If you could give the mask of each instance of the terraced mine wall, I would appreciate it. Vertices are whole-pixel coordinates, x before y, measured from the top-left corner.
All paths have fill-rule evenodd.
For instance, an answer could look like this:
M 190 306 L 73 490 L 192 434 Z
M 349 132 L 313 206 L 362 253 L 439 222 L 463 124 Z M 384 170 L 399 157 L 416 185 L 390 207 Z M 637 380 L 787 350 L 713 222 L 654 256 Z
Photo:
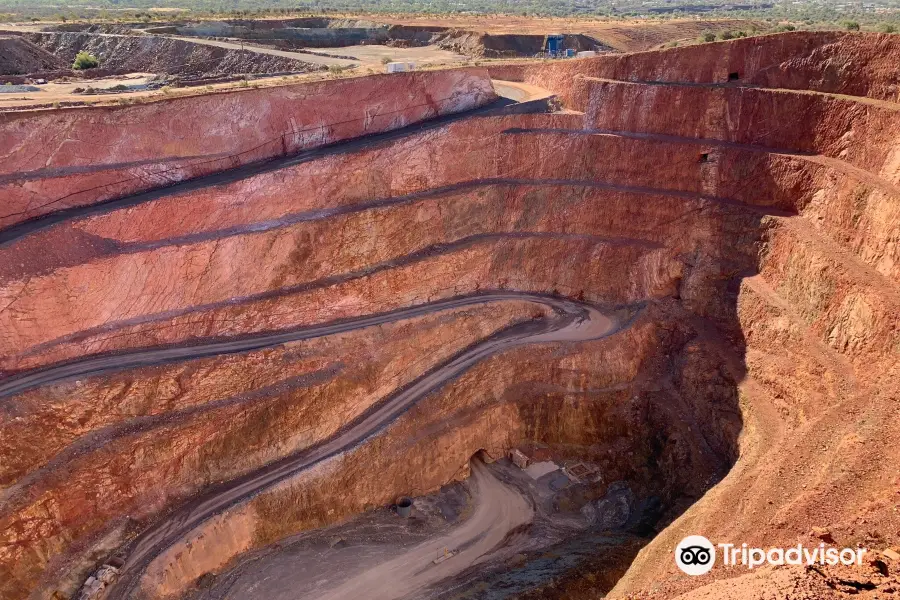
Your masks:
M 566 97 L 581 76 L 640 82 L 705 83 L 729 83 L 729 77 L 736 77 L 730 83 L 769 88 L 799 89 L 867 97 L 895 102 L 900 98 L 900 80 L 893 66 L 893 59 L 900 47 L 897 36 L 890 35 L 831 32 L 809 33 L 797 32 L 787 36 L 779 34 L 764 36 L 765 50 L 760 51 L 760 37 L 737 39 L 712 53 L 701 45 L 663 50 L 572 60 L 560 64 L 542 65 L 505 65 L 492 68 L 492 74 L 500 79 L 523 81 L 540 85 Z
M 688 533 L 760 546 L 818 545 L 809 532 L 825 524 L 838 544 L 853 544 L 862 518 L 872 545 L 900 543 L 896 505 L 897 373 L 900 194 L 900 105 L 866 96 L 838 97 L 820 90 L 813 59 L 837 43 L 832 34 L 789 34 L 703 46 L 719 56 L 751 42 L 760 64 L 783 60 L 783 44 L 803 46 L 792 60 L 809 66 L 810 80 L 790 92 L 671 78 L 667 85 L 573 75 L 566 92 L 570 113 L 472 117 L 369 145 L 357 145 L 201 187 L 176 186 L 141 203 L 115 205 L 17 235 L 0 250 L 0 352 L 2 359 L 0 442 L 0 596 L 14 598 L 72 594 L 96 566 L 118 555 L 121 572 L 108 597 L 175 598 L 243 553 L 463 476 L 468 458 L 483 448 L 496 457 L 525 440 L 546 442 L 559 453 L 598 462 L 606 482 L 626 480 L 640 496 L 656 496 L 665 512 L 649 542 L 611 594 L 669 598 L 707 584 L 714 591 L 767 586 L 718 568 L 705 578 L 685 577 L 671 560 L 671 549 Z M 560 302 L 596 310 L 610 320 L 611 330 L 593 339 L 526 338 L 490 353 L 415 397 L 408 394 L 437 373 L 508 336 L 554 328 L 564 317 Z M 405 396 L 414 400 L 361 438 L 303 468 L 290 469 Z M 828 596 L 826 581 L 814 572 L 786 567 L 778 572 Z M 201 349 L 260 339 L 273 341 L 203 355 Z M 853 36 L 855 48 L 882 44 L 882 35 Z M 143 351 L 168 359 L 149 364 L 127 363 Z M 107 370 L 77 371 L 87 361 L 109 361 Z M 656 56 L 683 63 L 671 49 Z
M 429 118 L 473 109 L 496 98 L 484 69 L 460 69 L 443 71 L 411 73 L 196 96 L 149 102 L 138 105 L 4 113 L 0 119 L 0 141 L 9 151 L 0 168 L 0 191 L 5 201 L 0 214 L 0 224 L 7 226 L 70 207 L 91 204 L 238 166 L 358 136 L 399 128 Z M 227 115 L 227 121 L 210 120 L 211 115 Z

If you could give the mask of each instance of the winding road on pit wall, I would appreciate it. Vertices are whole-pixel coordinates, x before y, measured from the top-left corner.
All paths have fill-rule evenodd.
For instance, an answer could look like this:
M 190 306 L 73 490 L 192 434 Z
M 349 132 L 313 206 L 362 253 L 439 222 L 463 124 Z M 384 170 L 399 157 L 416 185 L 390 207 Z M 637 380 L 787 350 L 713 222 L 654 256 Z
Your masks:
M 243 352 L 309 338 L 331 335 L 436 312 L 492 302 L 527 301 L 550 309 L 550 317 L 540 317 L 510 326 L 469 346 L 391 394 L 326 440 L 213 489 L 176 510 L 138 536 L 124 550 L 125 560 L 118 579 L 109 589 L 108 599 L 127 599 L 138 589 L 142 574 L 153 560 L 208 519 L 239 503 L 249 500 L 266 489 L 327 459 L 357 446 L 376 435 L 418 401 L 445 385 L 482 360 L 509 349 L 530 344 L 578 342 L 600 339 L 618 331 L 623 325 L 590 304 L 544 294 L 509 291 L 493 291 L 452 298 L 382 313 L 289 331 L 278 331 L 235 340 L 214 340 L 194 346 L 147 349 L 113 355 L 92 357 L 24 374 L 0 383 L 0 397 L 12 395 L 33 387 L 131 368 L 162 364 L 206 356 Z
M 93 356 L 28 372 L 0 381 L 0 400 L 36 387 L 128 369 L 160 365 L 211 356 L 240 353 L 301 340 L 337 334 L 472 305 L 506 301 L 528 301 L 549 308 L 553 316 L 512 325 L 474 344 L 397 390 L 328 439 L 211 490 L 184 505 L 139 535 L 124 550 L 126 560 L 115 583 L 108 589 L 107 599 L 130 599 L 139 587 L 142 575 L 153 560 L 208 519 L 329 458 L 353 448 L 376 435 L 418 401 L 455 379 L 482 359 L 525 344 L 590 341 L 615 333 L 622 325 L 589 304 L 543 294 L 509 291 L 488 291 L 320 325 L 229 339 L 215 339 L 192 346 L 152 348 L 116 354 Z M 408 593 L 444 578 L 475 563 L 502 542 L 509 530 L 531 518 L 530 509 L 522 498 L 498 482 L 476 460 L 472 470 L 481 501 L 475 515 L 450 535 L 455 539 L 477 540 L 456 556 L 436 566 L 429 560 L 411 571 L 409 557 L 401 564 L 395 560 L 352 578 L 328 597 L 358 597 L 360 587 L 372 593 L 371 577 L 383 577 L 386 568 L 392 572 L 390 589 L 381 587 L 382 597 L 395 597 L 401 589 Z M 0 243 L 8 243 L 29 233 L 84 213 L 106 210 L 110 206 L 90 206 L 66 211 L 4 230 L 0 236 Z M 550 94 L 523 84 L 494 81 L 500 96 L 517 103 L 546 97 Z M 134 203 L 173 191 L 169 188 L 127 198 L 124 203 Z M 218 174 L 187 184 L 203 186 L 224 175 Z M 372 138 L 390 138 L 409 132 L 401 130 Z M 456 114 L 447 119 L 438 119 L 423 126 L 432 127 L 445 120 L 460 118 Z M 322 148 L 308 154 L 317 155 Z

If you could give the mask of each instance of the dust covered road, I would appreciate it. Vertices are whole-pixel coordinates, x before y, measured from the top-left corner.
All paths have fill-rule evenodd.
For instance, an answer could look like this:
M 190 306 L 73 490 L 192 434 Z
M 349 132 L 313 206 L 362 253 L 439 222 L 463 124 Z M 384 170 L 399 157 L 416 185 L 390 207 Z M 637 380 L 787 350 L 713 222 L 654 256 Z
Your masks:
M 360 598 L 371 600 L 391 600 L 405 597 L 432 584 L 456 574 L 483 560 L 506 539 L 509 533 L 533 519 L 534 511 L 529 501 L 515 489 L 499 481 L 480 460 L 474 458 L 471 464 L 475 495 L 476 510 L 470 518 L 444 536 L 425 542 L 403 552 L 392 559 L 354 575 L 342 584 L 329 590 L 312 590 L 299 598 L 311 600 L 354 600 Z M 434 560 L 447 552 L 457 552 L 435 565 Z

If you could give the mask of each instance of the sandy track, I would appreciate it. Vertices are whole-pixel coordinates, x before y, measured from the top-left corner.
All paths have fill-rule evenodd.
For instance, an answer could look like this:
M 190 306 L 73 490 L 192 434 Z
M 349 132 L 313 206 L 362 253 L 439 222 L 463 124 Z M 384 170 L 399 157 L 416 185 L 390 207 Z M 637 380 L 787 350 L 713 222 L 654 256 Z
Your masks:
M 492 80 L 494 89 L 498 96 L 510 99 L 515 102 L 525 102 L 549 98 L 555 95 L 552 91 L 525 83 L 499 80 Z
M 445 535 L 418 545 L 400 554 L 395 558 L 355 575 L 349 580 L 330 590 L 314 590 L 298 598 L 313 600 L 354 600 L 360 598 L 371 600 L 393 600 L 405 597 L 432 584 L 458 573 L 475 564 L 483 561 L 492 551 L 503 543 L 509 533 L 533 519 L 534 511 L 529 501 L 515 489 L 499 481 L 480 460 L 474 459 L 471 464 L 477 507 L 471 518 Z M 448 550 L 452 552 L 459 549 L 457 553 L 437 565 L 433 560 Z

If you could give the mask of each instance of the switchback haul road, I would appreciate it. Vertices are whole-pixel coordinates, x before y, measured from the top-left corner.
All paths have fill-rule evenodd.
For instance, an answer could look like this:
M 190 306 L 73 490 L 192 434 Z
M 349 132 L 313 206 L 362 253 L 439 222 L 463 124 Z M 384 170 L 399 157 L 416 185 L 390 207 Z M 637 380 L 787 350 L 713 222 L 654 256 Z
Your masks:
M 497 301 L 527 301 L 550 308 L 551 315 L 512 325 L 468 347 L 391 394 L 326 440 L 213 489 L 176 510 L 134 539 L 124 550 L 126 558 L 118 579 L 111 587 L 107 599 L 128 599 L 138 589 L 142 574 L 153 560 L 208 519 L 337 454 L 353 449 L 379 433 L 417 402 L 456 378 L 477 363 L 503 351 L 530 344 L 578 342 L 600 339 L 617 331 L 622 324 L 590 304 L 548 295 L 510 291 L 495 291 L 448 299 L 374 315 L 286 332 L 280 331 L 237 340 L 220 340 L 194 346 L 149 349 L 100 357 L 89 357 L 79 361 L 48 368 L 0 384 L 0 394 L 11 395 L 22 389 L 118 370 L 184 360 L 214 354 L 242 352 L 297 340 L 336 334 L 440 311 Z

